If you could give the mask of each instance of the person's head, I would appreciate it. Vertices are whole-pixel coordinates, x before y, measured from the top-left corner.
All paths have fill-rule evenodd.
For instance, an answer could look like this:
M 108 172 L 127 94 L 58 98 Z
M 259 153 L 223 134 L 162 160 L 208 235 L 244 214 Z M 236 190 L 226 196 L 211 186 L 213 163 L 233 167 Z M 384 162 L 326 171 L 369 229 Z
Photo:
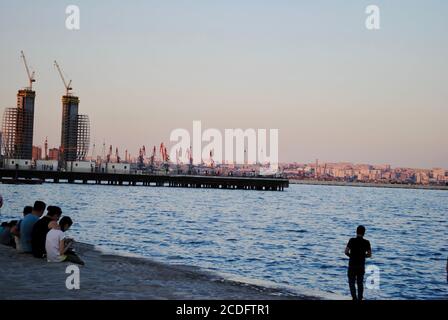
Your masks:
M 58 221 L 54 221 L 54 220 L 50 222 L 48 226 L 49 229 L 58 229 L 56 230 L 60 229 L 60 227 L 58 223 L 56 222 Z
M 59 220 L 60 216 L 61 216 L 62 212 L 61 208 L 57 206 L 48 206 L 47 211 L 47 216 L 51 218 L 51 219 L 55 221 Z
M 5 227 L 8 226 L 8 222 L 2 222 L 1 225 L 1 227 Z
M 365 233 L 366 230 L 364 226 L 360 225 L 359 227 L 358 225 L 356 232 L 357 236 L 359 236 L 363 237 Z
M 11 221 L 10 221 L 8 225 L 9 225 L 10 228 L 12 228 L 16 226 L 18 222 L 17 220 L 13 220 Z
M 32 213 L 33 209 L 33 207 L 31 206 L 25 206 L 23 210 L 23 216 L 25 216 L 31 213 Z
M 73 223 L 72 219 L 68 216 L 63 216 L 59 222 L 59 223 L 61 230 L 65 232 L 66 231 L 71 227 Z
M 34 204 L 33 209 L 32 211 L 35 215 L 40 217 L 44 213 L 46 206 L 46 204 L 42 201 L 36 201 Z

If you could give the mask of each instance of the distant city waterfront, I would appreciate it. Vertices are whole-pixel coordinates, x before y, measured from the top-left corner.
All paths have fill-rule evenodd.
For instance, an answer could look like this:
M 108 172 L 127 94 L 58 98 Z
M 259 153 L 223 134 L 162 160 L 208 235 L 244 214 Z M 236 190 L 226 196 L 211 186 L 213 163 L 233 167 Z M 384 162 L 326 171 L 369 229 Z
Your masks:
M 68 184 L 44 184 L 40 185 L 0 185 L 5 206 L 1 209 L 1 220 L 18 219 L 24 206 L 39 198 L 49 204 L 61 206 L 64 215 L 70 215 L 75 223 L 69 233 L 80 241 L 127 253 L 133 253 L 167 263 L 197 266 L 223 274 L 230 278 L 272 283 L 278 287 L 303 293 L 312 292 L 324 296 L 329 293 L 349 298 L 346 271 L 348 261 L 343 252 L 348 240 L 353 236 L 357 225 L 362 224 L 367 227 L 366 237 L 372 243 L 373 257 L 366 262 L 380 269 L 380 290 L 365 290 L 366 299 L 447 299 L 446 270 L 448 223 L 446 217 L 448 210 L 448 195 L 445 191 L 367 188 L 303 185 L 292 185 L 283 192 L 112 186 Z
M 319 163 L 317 160 L 315 163 L 307 164 L 294 163 L 281 165 L 283 175 L 293 181 L 330 182 L 343 182 L 354 183 L 353 185 L 357 185 L 356 183 L 367 183 L 373 186 L 380 186 L 393 185 L 406 187 L 406 185 L 437 186 L 448 186 L 448 170 L 441 168 L 424 169 L 414 168 L 393 168 L 389 165 L 351 164 L 353 163 Z

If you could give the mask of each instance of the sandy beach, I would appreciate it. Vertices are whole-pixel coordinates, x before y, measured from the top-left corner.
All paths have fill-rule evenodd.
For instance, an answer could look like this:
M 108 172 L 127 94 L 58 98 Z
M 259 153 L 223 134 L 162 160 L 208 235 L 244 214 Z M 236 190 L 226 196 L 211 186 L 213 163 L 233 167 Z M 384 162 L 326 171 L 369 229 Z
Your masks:
M 0 281 L 1 285 L 0 299 L 238 299 L 268 300 L 273 299 L 319 299 L 308 295 L 295 295 L 286 293 L 282 290 L 227 280 L 221 277 L 201 270 L 195 267 L 163 264 L 143 258 L 106 253 L 90 245 L 84 244 L 78 244 L 78 250 L 86 265 L 80 267 L 80 290 L 68 290 L 65 285 L 66 279 L 69 275 L 64 272 L 69 263 L 48 263 L 44 260 L 36 259 L 30 255 L 17 253 L 13 248 L 0 245 Z

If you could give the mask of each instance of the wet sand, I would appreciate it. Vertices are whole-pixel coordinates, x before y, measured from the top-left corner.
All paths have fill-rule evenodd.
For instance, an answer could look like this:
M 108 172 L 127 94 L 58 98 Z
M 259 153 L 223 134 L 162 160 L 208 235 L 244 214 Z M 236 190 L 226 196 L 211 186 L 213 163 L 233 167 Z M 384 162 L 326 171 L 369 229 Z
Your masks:
M 64 272 L 69 263 L 48 263 L 43 259 L 37 259 L 28 254 L 18 253 L 12 248 L 0 245 L 0 299 L 139 299 L 229 299 L 242 300 L 249 299 L 258 300 L 281 299 L 319 299 L 311 295 L 299 295 L 286 292 L 282 289 L 268 287 L 227 280 L 217 275 L 207 272 L 195 267 L 164 264 L 138 257 L 117 255 L 103 252 L 93 246 L 85 244 L 77 244 L 77 249 L 86 265 L 80 267 L 80 290 L 68 290 L 65 285 L 66 280 L 69 275 Z

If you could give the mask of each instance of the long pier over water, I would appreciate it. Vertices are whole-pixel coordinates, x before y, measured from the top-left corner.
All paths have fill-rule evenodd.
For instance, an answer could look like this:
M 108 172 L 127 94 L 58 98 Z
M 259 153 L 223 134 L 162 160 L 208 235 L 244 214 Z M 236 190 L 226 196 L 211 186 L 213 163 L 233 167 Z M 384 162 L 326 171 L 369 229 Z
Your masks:
M 96 184 L 142 186 L 162 186 L 173 187 L 230 189 L 280 191 L 282 191 L 290 186 L 288 179 L 255 177 L 206 176 L 188 175 L 167 175 L 133 174 L 103 173 L 93 172 L 76 172 L 54 171 L 24 170 L 0 169 L 0 178 L 3 183 L 15 183 L 32 183 L 34 178 L 44 182 L 65 183 Z

